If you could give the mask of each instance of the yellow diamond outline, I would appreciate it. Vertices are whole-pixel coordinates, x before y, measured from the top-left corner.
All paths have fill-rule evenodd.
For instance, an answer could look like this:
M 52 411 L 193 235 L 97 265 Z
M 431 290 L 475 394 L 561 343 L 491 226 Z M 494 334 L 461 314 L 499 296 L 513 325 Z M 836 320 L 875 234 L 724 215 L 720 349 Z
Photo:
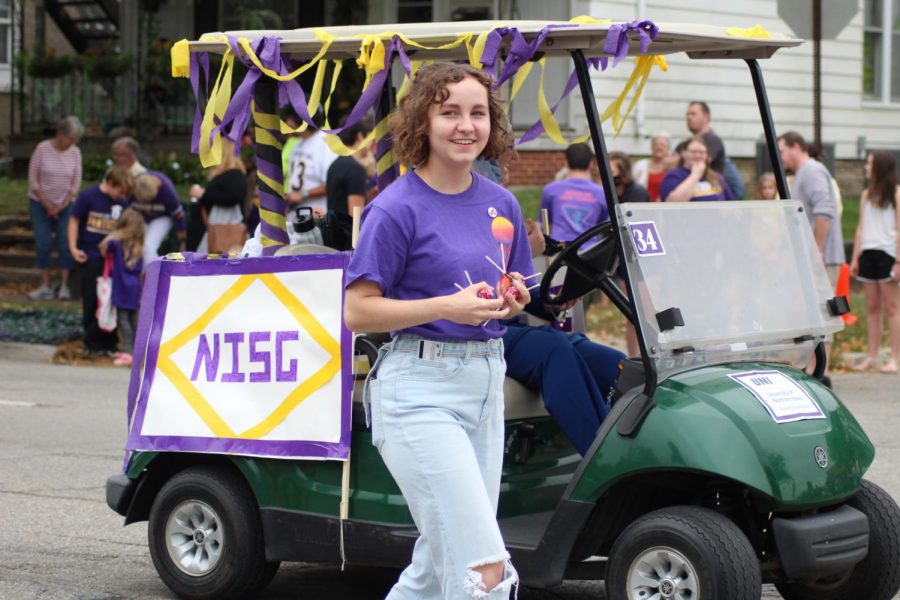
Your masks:
M 260 439 L 274 429 L 303 401 L 333 378 L 341 369 L 340 345 L 325 329 L 306 307 L 272 274 L 242 275 L 230 288 L 193 322 L 182 331 L 159 347 L 157 367 L 172 383 L 215 436 L 223 438 Z M 330 358 L 326 364 L 302 382 L 266 417 L 256 425 L 239 434 L 234 432 L 203 396 L 186 375 L 176 366 L 171 356 L 192 339 L 197 338 L 204 328 L 257 280 L 261 281 L 289 311 L 299 324 L 328 354 Z

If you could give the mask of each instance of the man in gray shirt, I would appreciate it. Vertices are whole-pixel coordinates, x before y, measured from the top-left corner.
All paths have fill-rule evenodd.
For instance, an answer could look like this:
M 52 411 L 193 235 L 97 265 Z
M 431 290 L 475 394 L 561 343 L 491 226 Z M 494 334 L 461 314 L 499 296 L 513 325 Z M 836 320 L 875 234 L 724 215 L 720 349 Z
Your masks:
M 845 262 L 845 256 L 841 226 L 841 218 L 830 174 L 824 165 L 809 156 L 809 148 L 802 136 L 798 132 L 789 131 L 780 136 L 778 141 L 781 158 L 785 168 L 794 173 L 794 180 L 790 190 L 792 198 L 799 200 L 803 205 L 812 229 L 815 240 L 823 259 L 832 287 L 835 285 L 840 266 Z M 830 335 L 826 341 L 826 361 L 830 351 Z
M 832 185 L 832 178 L 825 166 L 809 156 L 808 145 L 800 134 L 790 130 L 779 137 L 778 142 L 782 161 L 786 169 L 794 173 L 794 180 L 791 190 L 791 196 L 803 203 L 807 216 L 813 229 L 814 236 L 833 284 L 839 266 L 845 262 L 845 257 L 839 209 Z

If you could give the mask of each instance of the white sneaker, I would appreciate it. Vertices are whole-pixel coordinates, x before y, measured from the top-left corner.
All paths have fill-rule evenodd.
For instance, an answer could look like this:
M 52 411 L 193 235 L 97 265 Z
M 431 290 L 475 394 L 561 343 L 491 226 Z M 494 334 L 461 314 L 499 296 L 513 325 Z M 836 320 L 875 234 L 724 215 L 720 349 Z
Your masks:
M 57 299 L 62 300 L 69 300 L 72 298 L 71 293 L 68 287 L 64 285 L 61 285 L 58 291 Z
M 28 297 L 33 300 L 50 300 L 54 299 L 54 294 L 52 289 L 45 286 L 41 286 L 28 294 Z

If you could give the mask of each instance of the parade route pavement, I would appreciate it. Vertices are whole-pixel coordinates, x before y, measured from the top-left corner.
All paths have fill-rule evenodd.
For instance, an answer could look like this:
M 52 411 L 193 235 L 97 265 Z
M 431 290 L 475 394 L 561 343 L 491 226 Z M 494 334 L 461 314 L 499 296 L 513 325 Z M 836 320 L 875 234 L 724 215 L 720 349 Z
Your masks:
M 121 469 L 126 428 L 125 408 L 128 373 L 127 369 L 50 365 L 43 351 L 0 344 L 0 551 L 0 599 L 161 599 L 174 597 L 162 583 L 152 565 L 146 543 L 146 522 L 123 527 L 123 519 L 105 505 L 105 479 Z M 837 374 L 832 377 L 837 392 L 859 420 L 878 449 L 877 458 L 867 476 L 900 499 L 900 437 L 900 377 L 880 374 Z M 269 599 L 319 599 L 376 600 L 384 597 L 397 573 L 382 569 L 317 567 L 301 564 L 285 564 L 262 597 Z M 603 585 L 595 582 L 570 582 L 550 590 L 522 589 L 520 600 L 603 600 Z M 781 597 L 768 585 L 762 596 L 767 600 Z

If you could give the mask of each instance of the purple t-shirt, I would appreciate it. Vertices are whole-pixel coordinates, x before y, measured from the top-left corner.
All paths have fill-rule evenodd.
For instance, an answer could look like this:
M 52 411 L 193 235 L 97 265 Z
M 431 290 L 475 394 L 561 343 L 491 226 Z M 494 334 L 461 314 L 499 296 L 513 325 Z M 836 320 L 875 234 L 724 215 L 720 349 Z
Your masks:
M 123 246 L 119 240 L 111 239 L 108 243 L 108 252 L 113 253 L 112 289 L 111 300 L 114 307 L 129 310 L 137 310 L 140 302 L 141 288 L 141 273 L 143 266 L 143 259 L 139 256 L 133 267 L 128 267 L 125 260 Z
M 78 248 L 86 253 L 89 260 L 98 260 L 103 258 L 99 250 L 99 243 L 110 233 L 115 229 L 116 222 L 127 205 L 125 201 L 115 201 L 107 195 L 100 191 L 99 184 L 85 189 L 80 192 L 73 205 L 70 215 L 79 221 L 78 235 L 76 244 Z
M 186 226 L 183 207 L 172 182 L 166 175 L 160 172 L 148 170 L 140 176 L 151 175 L 159 178 L 162 182 L 157 195 L 151 202 L 145 203 L 133 201 L 130 206 L 142 214 L 146 224 L 161 216 L 169 216 L 173 220 L 178 231 L 184 231 Z
M 722 176 L 717 176 L 715 181 L 710 181 L 706 179 L 702 179 L 696 184 L 691 201 L 701 201 L 734 200 L 735 198 L 729 186 Z M 660 187 L 660 199 L 665 202 L 667 196 L 690 175 L 690 170 L 684 167 L 678 167 L 665 174 L 663 181 Z
M 364 210 L 359 242 L 348 267 L 347 286 L 360 278 L 377 283 L 384 297 L 403 300 L 428 298 L 456 293 L 456 284 L 467 288 L 466 270 L 473 283 L 484 281 L 496 287 L 500 273 L 485 257 L 501 265 L 500 239 L 509 242 L 503 245 L 508 272 L 516 271 L 525 276 L 533 274 L 534 270 L 521 211 L 516 199 L 508 190 L 474 173 L 472 185 L 463 193 L 452 195 L 443 194 L 431 188 L 412 170 L 391 184 Z M 506 327 L 493 318 L 484 327 L 466 325 L 440 320 L 394 332 L 392 336 L 402 333 L 416 334 L 434 340 L 485 340 L 502 336 Z
M 548 209 L 551 226 L 551 237 L 561 241 L 572 241 L 585 231 L 609 218 L 607 205 L 603 188 L 589 179 L 579 178 L 569 178 L 551 183 L 544 187 L 541 202 L 541 209 Z

